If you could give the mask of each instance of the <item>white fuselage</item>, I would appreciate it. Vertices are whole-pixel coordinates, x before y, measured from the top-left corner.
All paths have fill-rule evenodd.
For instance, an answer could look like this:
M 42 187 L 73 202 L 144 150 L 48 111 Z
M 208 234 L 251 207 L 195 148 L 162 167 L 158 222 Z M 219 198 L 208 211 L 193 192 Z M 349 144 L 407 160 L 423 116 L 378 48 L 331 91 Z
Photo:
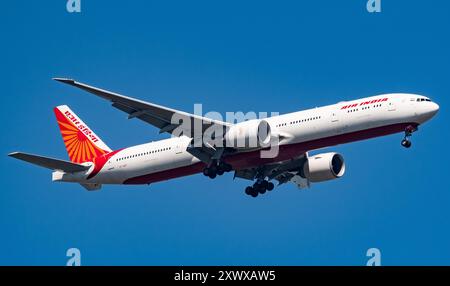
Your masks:
M 279 142 L 280 148 L 278 157 L 270 159 L 263 159 L 258 156 L 258 152 L 252 151 L 235 154 L 225 159 L 236 169 L 248 168 L 267 163 L 281 161 L 300 155 L 312 150 L 335 145 L 404 131 L 407 126 L 412 125 L 416 127 L 433 117 L 439 107 L 424 96 L 409 94 L 386 94 L 305 110 L 265 119 L 275 131 L 284 138 Z M 192 139 L 188 137 L 182 136 L 144 144 L 114 151 L 112 156 L 90 163 L 92 166 L 87 172 L 74 174 L 55 172 L 53 176 L 54 180 L 87 183 L 112 184 L 145 184 L 201 172 L 205 164 L 186 151 Z

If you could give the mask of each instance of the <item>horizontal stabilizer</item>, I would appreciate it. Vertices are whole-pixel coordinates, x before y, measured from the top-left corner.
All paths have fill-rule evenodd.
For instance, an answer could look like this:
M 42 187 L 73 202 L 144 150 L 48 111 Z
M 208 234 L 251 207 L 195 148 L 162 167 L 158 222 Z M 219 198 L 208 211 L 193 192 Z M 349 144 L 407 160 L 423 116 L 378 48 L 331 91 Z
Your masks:
M 8 156 L 34 164 L 49 169 L 63 171 L 67 173 L 73 173 L 87 170 L 91 167 L 78 164 L 67 161 L 46 157 L 30 154 L 19 152 L 15 152 L 8 154 Z

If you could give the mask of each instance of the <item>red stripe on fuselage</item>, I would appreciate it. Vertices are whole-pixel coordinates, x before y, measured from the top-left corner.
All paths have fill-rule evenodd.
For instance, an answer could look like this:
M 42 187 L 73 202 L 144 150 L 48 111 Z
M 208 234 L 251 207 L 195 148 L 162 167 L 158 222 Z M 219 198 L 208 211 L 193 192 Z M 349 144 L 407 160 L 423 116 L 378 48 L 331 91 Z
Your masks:
M 417 127 L 418 123 L 402 123 L 353 132 L 299 143 L 284 145 L 280 145 L 279 153 L 277 157 L 273 158 L 261 158 L 260 150 L 256 151 L 235 154 L 225 158 L 224 161 L 232 165 L 234 169 L 245 169 L 270 163 L 283 161 L 291 159 L 301 155 L 308 151 L 326 147 L 368 139 L 391 134 L 402 132 L 409 126 Z M 206 165 L 201 162 L 187 166 L 154 173 L 127 179 L 123 184 L 147 184 L 171 179 L 194 174 L 201 172 Z
M 100 171 L 111 157 L 119 152 L 124 149 L 120 149 L 115 151 L 114 151 L 94 158 L 93 161 L 94 165 L 94 169 L 89 175 L 87 178 L 88 180 L 92 178 L 100 172 Z

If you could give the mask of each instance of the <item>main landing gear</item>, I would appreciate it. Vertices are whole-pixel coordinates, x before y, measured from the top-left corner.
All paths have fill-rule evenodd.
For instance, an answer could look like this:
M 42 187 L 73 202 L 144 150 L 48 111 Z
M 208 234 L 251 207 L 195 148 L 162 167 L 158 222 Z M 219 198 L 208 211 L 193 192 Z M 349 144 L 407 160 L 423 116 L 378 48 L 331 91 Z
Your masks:
M 209 166 L 203 169 L 203 173 L 204 175 L 209 177 L 212 179 L 216 178 L 217 175 L 221 176 L 222 175 L 226 172 L 228 172 L 232 171 L 232 167 L 230 164 L 223 162 L 211 162 L 213 163 Z
M 412 144 L 410 139 L 412 135 L 413 132 L 417 131 L 417 127 L 409 126 L 405 129 L 405 134 L 404 138 L 401 142 L 401 145 L 406 148 L 410 148 Z
M 248 195 L 253 197 L 257 197 L 260 194 L 265 194 L 267 190 L 268 191 L 272 191 L 274 189 L 274 185 L 273 183 L 266 180 L 257 180 L 259 181 L 255 182 L 253 186 L 250 186 L 246 187 L 245 192 Z

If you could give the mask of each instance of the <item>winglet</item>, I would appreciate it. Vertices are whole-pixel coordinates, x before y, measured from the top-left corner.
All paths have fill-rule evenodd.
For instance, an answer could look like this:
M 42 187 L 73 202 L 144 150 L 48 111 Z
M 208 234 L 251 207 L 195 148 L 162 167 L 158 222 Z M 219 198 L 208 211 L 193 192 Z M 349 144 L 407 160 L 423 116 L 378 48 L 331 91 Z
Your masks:
M 68 84 L 74 84 L 75 82 L 75 80 L 74 79 L 64 78 L 60 78 L 54 77 L 56 78 L 52 78 L 53 80 Z

